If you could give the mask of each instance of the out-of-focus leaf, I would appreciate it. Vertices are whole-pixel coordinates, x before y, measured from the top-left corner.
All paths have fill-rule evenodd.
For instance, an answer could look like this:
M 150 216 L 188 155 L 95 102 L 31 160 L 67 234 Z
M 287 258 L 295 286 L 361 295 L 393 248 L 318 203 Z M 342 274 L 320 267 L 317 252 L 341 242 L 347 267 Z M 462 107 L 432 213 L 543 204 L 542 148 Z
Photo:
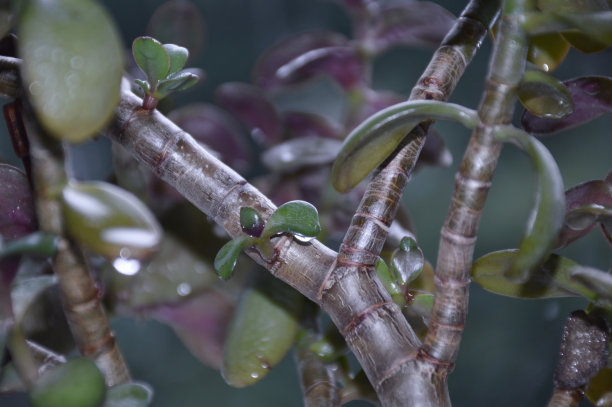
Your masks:
M 569 12 L 555 13 L 560 20 L 580 30 L 581 34 L 586 34 L 592 41 L 600 43 L 610 46 L 612 45 L 612 10 L 597 12 L 589 13 L 577 13 Z M 574 45 L 574 42 L 571 37 L 565 36 L 566 40 L 567 40 Z M 585 52 L 589 52 L 588 47 Z
M 253 208 L 249 207 L 241 207 L 240 210 L 240 222 L 243 232 L 251 236 L 256 237 L 260 237 L 263 231 L 265 224 L 265 222 L 261 216 L 258 211 Z
M 189 56 L 189 51 L 185 48 L 171 43 L 162 45 L 169 57 L 170 64 L 168 72 L 168 75 L 172 75 L 176 73 L 183 68 Z
M 573 103 L 571 95 L 567 88 L 557 79 L 541 71 L 526 70 L 517 91 L 519 99 L 525 108 L 532 114 L 541 117 L 552 119 L 560 119 L 569 116 L 573 111 Z
M 191 251 L 178 240 L 167 233 L 162 240 L 159 252 L 140 272 L 133 276 L 126 276 L 119 273 L 110 273 L 110 283 L 108 289 L 110 293 L 121 305 L 137 309 L 184 300 L 188 296 L 203 291 L 218 281 L 211 264 Z
M 424 165 L 427 165 L 439 167 L 448 167 L 452 164 L 453 160 L 452 154 L 445 144 L 438 131 L 431 126 L 428 130 L 428 134 L 420 154 L 419 155 L 417 163 L 417 169 Z
M 531 37 L 528 52 L 528 60 L 545 72 L 553 71 L 565 58 L 569 50 L 570 45 L 560 33 L 546 33 L 544 34 L 536 35 Z
M 541 11 L 550 12 L 585 13 L 609 10 L 610 8 L 610 2 L 607 0 L 537 0 L 537 6 Z
M 153 389 L 148 384 L 140 382 L 130 382 L 111 387 L 108 390 L 102 407 L 148 407 L 151 403 L 153 399 Z
M 375 270 L 379 279 L 393 300 L 398 306 L 402 307 L 405 305 L 406 301 L 401 289 L 397 282 L 397 280 L 391 273 L 388 267 L 382 258 L 379 258 L 375 266 Z
M 156 319 L 171 326 L 191 353 L 206 365 L 219 370 L 222 365 L 223 348 L 228 327 L 234 308 L 233 302 L 224 295 L 210 289 L 199 294 L 180 302 L 162 305 L 149 309 L 147 313 Z
M 387 91 L 379 91 L 366 87 L 355 89 L 348 93 L 348 109 L 346 121 L 348 129 L 352 129 L 374 114 L 383 109 L 399 103 L 404 102 L 406 98 L 396 93 Z
M 21 238 L 15 239 L 4 245 L 0 244 L 0 260 L 1 258 L 17 254 L 30 254 L 48 257 L 53 256 L 57 249 L 57 236 L 46 234 L 42 232 L 35 232 Z
M 135 60 L 140 69 L 144 72 L 151 86 L 155 88 L 158 82 L 167 76 L 171 65 L 171 58 L 167 51 L 164 47 L 161 42 L 151 37 L 143 36 L 135 39 L 132 44 L 132 52 Z
M 14 19 L 12 4 L 10 1 L 5 0 L 0 2 L 0 38 L 3 38 L 9 31 L 12 28 Z M 6 55 L 5 53 L 1 55 Z
M 42 125 L 56 137 L 74 142 L 80 142 L 90 137 L 103 128 L 111 117 L 118 102 L 123 66 L 123 47 L 112 20 L 99 3 L 91 0 L 59 0 L 51 2 L 44 0 L 25 1 L 18 24 L 19 52 L 23 61 L 22 72 L 25 89 Z
M 68 234 L 77 241 L 97 253 L 111 260 L 140 261 L 150 258 L 158 249 L 162 236 L 161 228 L 154 216 L 140 200 L 127 191 L 108 183 L 92 181 L 93 182 L 71 182 L 62 190 L 62 203 L 65 222 Z
M 582 266 L 569 259 L 553 254 L 533 272 L 528 280 L 519 283 L 505 275 L 515 262 L 519 252 L 513 249 L 494 252 L 485 255 L 475 261 L 471 271 L 473 281 L 486 290 L 501 295 L 519 298 L 540 298 L 565 297 L 581 295 L 592 301 L 597 298 L 597 294 L 572 277 L 573 273 Z
M 177 44 L 188 49 L 193 56 L 197 57 L 202 50 L 205 39 L 205 25 L 203 17 L 198 8 L 192 1 L 186 0 L 171 0 L 164 3 L 155 10 L 147 26 L 147 32 L 148 34 L 166 44 L 168 43 Z
M 566 191 L 566 222 L 559 236 L 557 247 L 563 247 L 587 234 L 596 224 L 598 217 L 596 214 L 590 214 L 594 208 L 597 213 L 598 209 L 612 208 L 612 183 L 605 181 L 594 180 L 579 184 L 571 188 Z M 580 226 L 576 224 L 572 225 L 567 223 L 569 217 L 582 215 L 588 216 L 588 223 Z
M 248 386 L 262 379 L 287 353 L 295 341 L 299 328 L 299 316 L 303 302 L 303 297 L 289 286 L 276 279 L 270 277 L 266 274 L 264 279 L 259 282 L 255 287 L 248 289 L 244 292 L 230 326 L 224 352 L 222 374 L 226 382 L 235 387 L 243 387 Z
M 316 208 L 311 204 L 307 202 L 298 200 L 285 203 L 279 207 L 267 220 L 262 236 L 269 237 L 279 233 L 289 233 L 299 238 L 300 237 L 310 238 L 315 237 L 320 233 L 321 227 L 319 223 L 318 212 Z
M 579 51 L 585 53 L 596 53 L 602 51 L 608 47 L 606 44 L 595 40 L 587 35 L 577 30 L 568 30 L 561 33 L 563 37 L 568 43 Z
M 276 109 L 264 94 L 262 90 L 255 86 L 249 84 L 236 82 L 231 82 L 220 85 L 215 92 L 215 101 L 235 116 L 248 127 L 251 132 L 251 136 L 260 144 L 267 145 L 273 145 L 279 143 L 282 137 L 282 131 L 279 116 Z
M 316 136 L 308 136 L 300 138 L 293 139 L 268 149 L 262 156 L 262 161 L 264 165 L 273 171 L 278 172 L 292 172 L 304 167 L 324 165 L 332 163 L 339 152 L 342 145 L 342 141 L 327 138 L 323 138 Z
M 35 383 L 29 394 L 29 399 L 34 407 L 98 407 L 104 399 L 106 390 L 103 375 L 92 360 L 83 357 L 71 360 L 66 363 L 44 373 Z
M 281 120 L 287 137 L 291 139 L 317 136 L 316 137 L 332 139 L 337 139 L 344 136 L 340 127 L 324 117 L 319 115 L 305 112 L 287 111 L 282 114 Z
M 237 171 L 244 173 L 250 168 L 252 158 L 246 138 L 239 125 L 232 116 L 212 104 L 191 104 L 172 111 L 168 116 L 171 120 L 201 143 L 218 154 L 222 160 Z
M 371 54 L 379 54 L 391 48 L 399 45 L 420 46 L 437 46 L 451 29 L 455 21 L 455 16 L 439 5 L 429 1 L 412 1 L 404 2 L 396 1 L 394 2 L 384 2 L 380 4 L 381 9 L 378 18 L 378 23 L 371 34 L 371 38 L 365 38 L 365 47 Z
M 35 230 L 36 226 L 34 207 L 31 190 L 26 176 L 23 172 L 16 168 L 7 164 L 0 163 L 0 235 L 5 241 L 24 236 Z
M 48 288 L 57 283 L 57 277 L 54 275 L 44 275 L 25 279 L 21 279 L 16 282 L 11 292 L 11 299 L 14 317 L 16 321 L 20 321 L 25 315 L 31 304 Z
M 402 285 L 408 285 L 409 283 L 417 278 L 423 269 L 424 263 L 424 257 L 422 252 L 413 238 L 407 237 L 404 237 L 400 243 L 400 247 L 393 252 L 391 262 L 392 266 L 391 269 L 396 280 Z
M 470 128 L 474 128 L 479 121 L 476 111 L 454 104 L 435 101 L 408 101 L 383 109 L 362 123 L 348 135 L 334 164 L 332 172 L 332 181 L 335 188 L 340 192 L 346 192 L 355 186 L 380 164 L 395 150 L 410 131 L 422 121 L 428 119 L 439 119 L 456 121 Z
M 348 40 L 343 36 L 337 33 L 326 31 L 313 31 L 295 35 L 285 39 L 274 45 L 261 55 L 254 68 L 253 79 L 255 84 L 265 89 L 271 89 L 279 86 L 285 81 L 281 81 L 278 75 L 278 70 L 283 66 L 298 57 L 311 51 L 330 47 L 345 46 Z
M 598 374 L 593 378 L 591 380 L 587 387 L 586 394 L 587 399 L 596 406 L 607 406 L 612 404 L 612 368 L 605 368 L 600 370 Z
M 557 242 L 558 235 L 563 225 L 565 210 L 565 198 L 563 182 L 559 169 L 554 158 L 544 145 L 535 138 L 521 130 L 508 126 L 508 132 L 500 131 L 495 134 L 501 140 L 515 142 L 529 154 L 538 178 L 535 204 L 532 210 L 525 234 L 521 242 L 515 264 L 507 272 L 508 277 L 523 281 L 529 278 L 529 273 L 548 257 L 551 250 Z
M 612 111 L 612 78 L 592 76 L 593 77 L 582 77 L 563 82 L 569 91 L 574 102 L 574 112 L 566 118 L 555 120 L 535 117 L 526 111 L 521 120 L 524 129 L 531 133 L 545 134 L 571 128 L 595 119 L 604 113 Z
M 218 252 L 214 260 L 214 267 L 218 276 L 222 279 L 227 280 L 232 276 L 237 260 L 243 249 L 254 243 L 255 239 L 249 236 L 240 236 L 233 239 L 226 243 Z
M 276 72 L 275 78 L 278 85 L 287 85 L 299 83 L 306 81 L 318 75 L 329 75 L 343 88 L 347 90 L 364 85 L 364 76 L 366 68 L 363 58 L 357 49 L 352 46 L 343 45 L 326 47 L 309 50 L 280 66 Z

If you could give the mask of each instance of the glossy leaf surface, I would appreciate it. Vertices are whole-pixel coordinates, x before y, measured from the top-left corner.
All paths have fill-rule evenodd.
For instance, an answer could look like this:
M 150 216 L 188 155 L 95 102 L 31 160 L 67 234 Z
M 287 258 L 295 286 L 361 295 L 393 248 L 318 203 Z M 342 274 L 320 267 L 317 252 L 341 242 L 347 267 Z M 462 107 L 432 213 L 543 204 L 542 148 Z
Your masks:
M 560 81 L 545 73 L 540 71 L 526 70 L 517 91 L 519 99 L 525 108 L 532 114 L 541 117 L 552 119 L 560 119 L 569 116 L 573 111 L 574 106 L 570 92 Z
M 333 162 L 341 148 L 342 141 L 314 136 L 305 137 L 293 139 L 277 145 L 267 150 L 262 156 L 262 161 L 266 167 L 276 172 L 292 172 L 304 167 L 325 165 Z
M 302 297 L 290 287 L 278 280 L 267 277 L 255 287 L 244 292 L 230 326 L 224 352 L 222 374 L 227 383 L 235 387 L 243 387 L 251 385 L 262 379 L 285 355 L 292 347 L 299 329 L 298 317 L 301 307 Z
M 596 53 L 602 51 L 608 47 L 606 44 L 599 42 L 577 30 L 568 30 L 561 33 L 563 38 L 573 47 L 579 51 L 585 53 Z
M 155 87 L 158 81 L 166 77 L 170 69 L 171 63 L 170 56 L 164 46 L 157 40 L 151 37 L 142 36 L 135 39 L 132 45 L 132 52 L 135 60 L 140 69 L 145 73 L 150 84 Z
M 277 111 L 273 104 L 269 101 L 261 89 L 255 86 L 249 84 L 237 82 L 231 82 L 220 85 L 215 92 L 215 101 L 224 108 L 235 116 L 250 129 L 251 135 L 259 144 L 266 145 L 272 145 L 280 142 L 282 135 L 282 130 L 279 116 Z
M 557 120 L 553 120 L 536 117 L 526 112 L 523 116 L 521 120 L 523 127 L 530 133 L 546 134 L 574 127 L 592 120 L 598 117 L 604 113 L 612 111 L 612 79 L 607 77 L 601 77 L 594 76 L 590 77 L 582 77 L 563 82 L 569 91 L 574 102 L 574 112 L 569 116 L 565 118 Z
M 254 208 L 248 207 L 241 207 L 240 210 L 240 222 L 243 232 L 251 236 L 258 237 L 262 234 L 265 224 L 265 222 L 259 213 Z
M 301 237 L 315 237 L 320 233 L 321 229 L 319 222 L 318 211 L 313 205 L 307 202 L 298 200 L 285 203 L 279 207 L 268 219 L 262 235 L 268 237 L 272 236 L 279 233 L 289 233 Z
M 154 216 L 140 200 L 130 193 L 114 185 L 102 182 L 71 182 L 62 190 L 62 201 L 66 227 L 69 235 L 80 243 L 97 253 L 110 259 L 126 259 L 142 260 L 150 258 L 158 248 L 162 237 L 161 228 Z
M 150 405 L 153 399 L 153 389 L 148 384 L 136 382 L 130 382 L 111 387 L 107 392 L 103 407 L 146 407 Z
M 332 175 L 332 181 L 335 188 L 341 192 L 346 192 L 355 186 L 388 157 L 398 146 L 408 133 L 422 121 L 428 119 L 439 119 L 456 121 L 470 128 L 474 128 L 478 123 L 477 113 L 473 110 L 455 104 L 433 101 L 408 101 L 386 108 L 375 114 L 361 124 L 348 135 L 334 164 Z
M 72 359 L 66 363 L 44 373 L 35 384 L 28 395 L 33 407 L 98 407 L 105 397 L 105 388 L 104 377 L 92 360 L 85 358 Z
M 404 237 L 400 243 L 400 247 L 393 252 L 391 261 L 393 274 L 398 282 L 402 285 L 407 285 L 418 277 L 422 270 L 424 265 L 424 259 L 422 251 L 418 246 L 415 240 L 409 237 Z
M 228 279 L 232 276 L 237 260 L 243 249 L 253 244 L 254 242 L 254 238 L 247 236 L 241 236 L 228 241 L 219 251 L 214 260 L 214 267 L 219 277 L 224 280 Z
M 23 60 L 22 72 L 25 88 L 38 118 L 43 126 L 56 137 L 78 143 L 92 136 L 104 127 L 112 115 L 119 99 L 119 90 L 123 67 L 123 50 L 119 36 L 110 17 L 97 2 L 90 0 L 32 0 L 25 3 L 18 23 L 19 39 L 19 52 Z
M 552 155 L 541 142 L 521 130 L 511 127 L 509 133 L 499 132 L 495 134 L 498 138 L 505 141 L 514 141 L 524 149 L 530 157 L 538 178 L 535 204 L 532 210 L 525 234 L 521 242 L 515 264 L 511 267 L 507 275 L 520 281 L 524 281 L 529 278 L 529 274 L 531 270 L 545 260 L 556 243 L 563 224 L 565 211 L 565 196 L 563 182 L 559 169 Z
M 548 33 L 532 36 L 530 39 L 528 54 L 528 60 L 534 64 L 544 72 L 550 72 L 557 68 L 565 58 L 569 50 L 570 45 L 560 33 Z
M 170 76 L 166 79 L 161 80 L 152 96 L 157 99 L 161 99 L 174 92 L 188 89 L 194 86 L 198 82 L 199 78 L 197 75 L 191 72 L 185 70 Z

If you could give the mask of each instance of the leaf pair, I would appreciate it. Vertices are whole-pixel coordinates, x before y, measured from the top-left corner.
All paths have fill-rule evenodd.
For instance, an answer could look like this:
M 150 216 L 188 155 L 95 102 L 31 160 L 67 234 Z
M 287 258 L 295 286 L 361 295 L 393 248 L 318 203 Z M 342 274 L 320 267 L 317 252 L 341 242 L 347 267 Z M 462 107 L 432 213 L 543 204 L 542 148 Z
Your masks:
M 266 253 L 269 249 L 269 239 L 278 234 L 287 233 L 292 235 L 299 240 L 307 241 L 315 237 L 320 233 L 321 229 L 316 208 L 308 202 L 302 201 L 291 201 L 282 205 L 264 222 L 260 214 L 254 208 L 243 207 L 240 211 L 240 221 L 242 229 L 248 234 L 237 237 L 228 242 L 220 249 L 215 258 L 214 266 L 220 278 L 227 279 L 231 277 L 239 255 L 246 247 L 256 246 Z
M 147 77 L 147 81 L 135 80 L 136 83 L 141 86 L 146 96 L 158 101 L 174 92 L 187 89 L 191 87 L 197 83 L 198 79 L 197 75 L 187 70 L 181 70 L 184 66 L 188 58 L 189 54 L 187 49 L 174 44 L 163 44 L 151 37 L 143 36 L 135 39 L 132 45 L 132 50 L 134 58 L 137 64 Z

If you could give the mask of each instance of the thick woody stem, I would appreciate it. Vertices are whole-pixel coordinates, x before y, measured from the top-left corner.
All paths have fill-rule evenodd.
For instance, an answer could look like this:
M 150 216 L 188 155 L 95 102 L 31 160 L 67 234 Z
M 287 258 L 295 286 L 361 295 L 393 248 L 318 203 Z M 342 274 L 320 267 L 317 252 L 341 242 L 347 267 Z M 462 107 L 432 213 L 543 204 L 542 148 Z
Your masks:
M 53 262 L 53 267 L 58 279 L 64 308 L 70 328 L 80 353 L 93 359 L 104 375 L 108 387 L 130 381 L 129 372 L 112 333 L 109 322 L 102 304 L 100 292 L 78 247 L 63 236 L 59 241 L 57 254 Z M 43 138 L 34 126 L 28 126 L 28 135 L 30 143 L 30 152 L 32 159 L 37 211 L 40 229 L 46 232 L 62 236 L 63 230 L 61 207 L 59 196 L 61 189 L 67 182 L 61 158 L 58 152 L 52 151 L 53 145 Z

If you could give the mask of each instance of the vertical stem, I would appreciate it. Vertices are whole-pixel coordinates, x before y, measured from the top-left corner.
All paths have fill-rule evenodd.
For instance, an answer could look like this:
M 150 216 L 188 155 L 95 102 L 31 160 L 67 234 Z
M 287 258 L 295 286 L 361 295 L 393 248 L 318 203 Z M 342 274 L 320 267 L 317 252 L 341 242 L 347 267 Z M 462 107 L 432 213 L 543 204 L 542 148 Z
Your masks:
M 514 109 L 516 88 L 522 78 L 527 48 L 527 39 L 518 22 L 518 14 L 528 7 L 525 1 L 507 2 L 500 24 L 487 80 L 485 92 L 478 111 L 482 122 L 472 134 L 457 176 L 454 194 L 441 234 L 435 278 L 434 304 L 430 320 L 430 325 L 422 349 L 426 355 L 451 367 L 456 358 L 467 314 L 468 290 L 473 253 L 478 225 L 500 152 L 501 146 L 493 137 L 491 126 L 510 122 Z
M 65 312 L 73 335 L 81 354 L 92 358 L 104 374 L 107 386 L 111 386 L 130 381 L 129 372 L 112 333 L 109 322 L 101 302 L 100 292 L 78 247 L 64 237 L 61 237 L 58 246 L 58 252 L 52 264 L 58 279 Z M 30 142 L 37 211 L 40 229 L 51 234 L 63 235 L 62 213 L 59 195 L 66 181 L 61 152 L 57 151 L 58 143 L 50 144 L 33 125 L 27 128 Z
M 584 388 L 576 389 L 563 389 L 555 388 L 552 396 L 547 405 L 547 407 L 578 407 L 584 396 Z

